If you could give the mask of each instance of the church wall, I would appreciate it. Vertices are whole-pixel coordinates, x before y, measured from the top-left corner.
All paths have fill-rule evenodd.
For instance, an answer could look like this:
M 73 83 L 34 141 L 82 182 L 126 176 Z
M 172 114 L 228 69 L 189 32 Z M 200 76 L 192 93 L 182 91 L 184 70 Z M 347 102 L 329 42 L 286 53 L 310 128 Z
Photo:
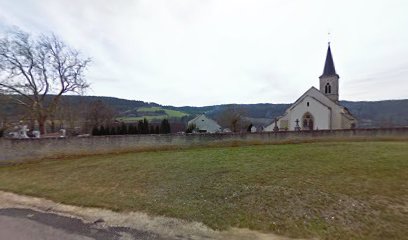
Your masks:
M 335 106 L 335 108 L 333 108 L 332 127 L 332 129 L 344 129 L 344 128 L 348 129 L 351 127 L 344 127 L 345 121 L 344 123 L 345 119 L 343 118 L 345 118 L 342 114 L 343 109 L 341 107 Z
M 311 91 L 309 94 L 323 103 L 331 108 L 331 123 L 329 128 L 327 129 L 342 129 L 342 118 L 341 113 L 343 110 L 344 109 L 333 102 L 334 101 L 329 100 L 325 97 L 319 93 L 315 93 L 315 91 Z
M 355 122 L 342 115 L 341 118 L 342 122 L 341 120 L 341 129 L 350 129 L 352 124 L 354 123 L 355 125 Z
M 298 119 L 299 121 L 299 126 L 302 127 L 302 118 L 305 113 L 308 112 L 313 116 L 314 122 L 314 129 L 320 129 L 318 130 L 326 129 L 330 129 L 330 110 L 325 106 L 311 97 L 307 96 L 297 105 L 289 112 L 289 118 L 288 116 L 289 124 L 289 130 L 294 130 L 296 125 L 295 121 Z M 309 101 L 309 106 L 306 105 Z

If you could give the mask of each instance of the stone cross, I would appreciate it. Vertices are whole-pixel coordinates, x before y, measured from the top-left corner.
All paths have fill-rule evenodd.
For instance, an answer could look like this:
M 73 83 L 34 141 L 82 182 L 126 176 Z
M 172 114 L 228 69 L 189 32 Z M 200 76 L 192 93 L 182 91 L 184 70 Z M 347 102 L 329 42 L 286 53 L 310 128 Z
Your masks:
M 20 130 L 19 131 L 19 138 L 29 138 L 27 134 L 27 133 L 29 130 L 27 127 L 27 125 L 22 125 Z
M 297 118 L 296 120 L 295 123 L 296 121 L 295 131 L 300 131 L 301 129 L 299 125 L 299 121 Z
M 278 121 L 276 117 L 274 120 L 275 125 L 273 131 L 275 132 L 279 131 L 279 127 L 277 125 L 277 121 Z

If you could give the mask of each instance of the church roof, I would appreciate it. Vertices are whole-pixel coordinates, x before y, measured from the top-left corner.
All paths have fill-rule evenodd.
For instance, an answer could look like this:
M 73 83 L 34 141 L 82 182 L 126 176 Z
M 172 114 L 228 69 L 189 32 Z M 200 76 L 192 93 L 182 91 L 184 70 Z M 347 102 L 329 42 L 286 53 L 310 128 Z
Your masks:
M 300 103 L 305 97 L 310 96 L 312 91 L 322 96 L 331 102 L 332 102 L 337 105 L 341 107 L 342 107 L 341 105 L 335 102 L 319 91 L 319 90 L 312 86 L 309 90 L 308 90 L 293 103 L 287 110 L 291 110 L 292 109 Z M 329 108 L 331 107 L 316 98 L 315 97 L 311 97 L 313 98 L 317 101 L 321 103 L 323 105 Z
M 330 45 L 329 43 L 327 54 L 324 68 L 323 73 L 320 77 L 324 77 L 337 75 L 335 68 L 334 63 L 332 56 Z

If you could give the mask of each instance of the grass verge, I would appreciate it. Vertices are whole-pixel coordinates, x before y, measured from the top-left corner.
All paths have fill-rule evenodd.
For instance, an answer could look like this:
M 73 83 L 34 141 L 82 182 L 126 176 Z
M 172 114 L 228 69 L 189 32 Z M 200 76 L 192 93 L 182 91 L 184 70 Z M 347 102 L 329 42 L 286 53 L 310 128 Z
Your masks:
M 47 198 L 68 204 L 99 207 L 122 211 L 143 211 L 150 214 L 174 217 L 202 222 L 215 229 L 225 229 L 229 227 L 239 227 L 275 233 L 293 237 L 319 237 L 325 239 L 402 239 L 408 236 L 406 225 L 408 218 L 408 141 L 395 141 L 377 142 L 339 142 L 269 145 L 191 149 L 90 156 L 62 161 L 47 161 L 0 167 L 0 189 L 19 193 Z

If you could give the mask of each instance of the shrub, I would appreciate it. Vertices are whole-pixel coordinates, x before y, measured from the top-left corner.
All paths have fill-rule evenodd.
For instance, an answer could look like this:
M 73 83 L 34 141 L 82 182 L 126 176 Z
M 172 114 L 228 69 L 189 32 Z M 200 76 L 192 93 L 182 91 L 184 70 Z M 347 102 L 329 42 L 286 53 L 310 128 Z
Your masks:
M 99 131 L 98 127 L 94 126 L 92 130 L 92 134 L 93 136 L 97 136 L 100 135 L 100 131 Z
M 195 124 L 192 124 L 188 125 L 188 126 L 186 130 L 186 133 L 191 133 L 196 129 L 196 125 Z

